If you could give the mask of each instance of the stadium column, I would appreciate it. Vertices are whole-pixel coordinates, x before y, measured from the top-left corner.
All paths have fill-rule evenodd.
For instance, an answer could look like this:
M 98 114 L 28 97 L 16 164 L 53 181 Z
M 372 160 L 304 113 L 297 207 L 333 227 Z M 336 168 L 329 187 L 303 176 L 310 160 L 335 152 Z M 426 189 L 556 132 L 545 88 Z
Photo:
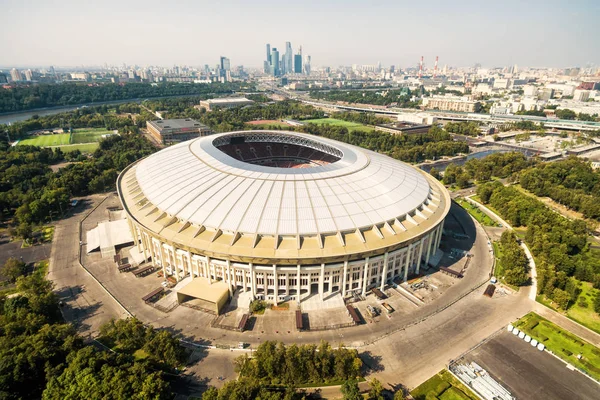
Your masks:
M 230 297 L 231 296 L 233 295 L 232 285 L 231 276 L 231 271 L 230 260 L 227 260 L 226 263 L 226 273 L 228 288 Z
M 179 267 L 177 264 L 177 259 L 176 248 L 172 245 L 168 252 L 172 270 L 174 269 L 177 282 L 181 281 L 180 280 Z
M 146 262 L 148 257 L 147 256 L 147 248 L 146 244 L 145 233 L 142 231 L 140 231 L 140 239 L 144 256 L 144 262 Z
M 408 272 L 409 266 L 410 266 L 412 250 L 412 245 L 409 245 L 407 250 L 406 261 L 405 265 L 403 281 L 406 282 L 407 282 Z
M 436 249 L 439 248 L 442 236 L 443 230 L 443 224 L 442 222 L 439 226 L 438 231 L 438 236 L 437 238 L 435 247 Z
M 347 275 L 348 263 L 347 259 L 346 261 L 344 261 L 343 273 L 342 282 L 342 296 L 345 297 L 346 293 Z
M 319 283 L 319 293 L 321 301 L 323 301 L 324 297 L 324 263 L 322 263 L 321 266 L 320 276 Z
M 385 283 L 387 279 L 388 265 L 389 254 L 387 251 L 384 255 L 384 259 L 383 272 L 381 276 L 381 281 L 380 290 L 384 290 Z
M 254 269 L 253 263 L 249 263 L 249 268 L 251 276 L 251 291 L 252 299 L 253 301 L 256 297 L 256 277 Z
M 297 300 L 298 304 L 300 304 L 301 298 L 301 283 L 300 264 L 297 265 L 296 276 L 297 277 L 296 286 Z
M 425 262 L 425 268 L 427 268 L 429 261 L 431 253 L 432 243 L 433 236 L 433 232 L 432 232 L 428 235 L 427 244 L 427 250 Z
M 210 257 L 207 256 L 206 258 L 206 262 L 203 268 L 204 277 L 208 279 L 209 284 L 212 284 L 212 281 L 210 273 L 210 265 L 211 261 Z
M 160 243 L 160 254 L 161 264 L 163 271 L 163 276 L 166 281 L 167 276 L 166 273 L 166 261 L 164 251 L 164 247 L 162 243 Z M 171 272 L 172 274 L 172 270 L 171 268 Z
M 364 268 L 363 280 L 362 285 L 362 296 L 365 296 L 366 294 L 367 282 L 368 278 L 369 266 L 369 257 L 367 257 L 365 261 Z
M 423 246 L 424 242 L 424 238 L 421 238 L 420 242 L 419 249 L 416 266 L 416 274 L 419 274 L 421 262 L 422 262 L 421 257 L 422 259 Z
M 274 303 L 277 307 L 278 301 L 278 280 L 277 273 L 276 264 L 273 264 L 273 268 L 274 296 Z
M 193 280 L 194 276 L 192 258 L 191 252 L 188 249 L 187 253 L 188 259 L 188 268 L 190 276 Z

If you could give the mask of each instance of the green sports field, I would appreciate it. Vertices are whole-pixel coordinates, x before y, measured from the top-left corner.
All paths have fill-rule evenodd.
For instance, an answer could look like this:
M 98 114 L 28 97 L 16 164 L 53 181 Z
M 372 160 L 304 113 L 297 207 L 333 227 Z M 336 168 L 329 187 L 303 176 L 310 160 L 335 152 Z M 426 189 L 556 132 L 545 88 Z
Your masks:
M 97 142 L 102 139 L 102 135 L 111 134 L 114 132 L 111 130 L 107 130 L 104 128 L 82 128 L 80 129 L 75 129 L 72 135 L 72 144 L 92 143 Z
M 43 147 L 60 147 L 62 150 L 67 152 L 77 150 L 85 153 L 92 152 L 98 148 L 98 142 L 102 139 L 102 135 L 111 134 L 115 132 L 104 128 L 79 128 L 74 130 L 72 134 L 65 133 L 63 134 L 51 134 L 35 136 L 22 140 L 17 145 L 29 145 Z
M 51 146 L 55 146 L 68 145 L 70 138 L 70 134 L 50 134 L 46 135 L 41 135 L 28 138 L 20 141 L 18 145 L 27 145 L 43 147 Z
M 359 123 L 330 118 L 323 118 L 319 119 L 314 119 L 301 121 L 304 123 L 325 124 L 329 125 L 342 126 L 346 127 L 350 131 L 354 131 L 358 130 L 367 131 L 373 129 L 365 125 Z
M 70 152 L 75 150 L 79 150 L 83 153 L 89 153 L 93 152 L 99 147 L 99 143 L 95 142 L 97 143 L 90 143 L 76 144 L 59 146 L 63 152 Z

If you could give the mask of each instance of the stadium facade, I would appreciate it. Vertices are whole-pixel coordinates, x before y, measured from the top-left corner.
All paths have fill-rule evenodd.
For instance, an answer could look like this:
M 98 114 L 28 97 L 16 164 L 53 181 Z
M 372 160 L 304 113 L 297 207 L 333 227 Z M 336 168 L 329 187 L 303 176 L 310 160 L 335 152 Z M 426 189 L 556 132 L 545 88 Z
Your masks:
M 227 284 L 230 293 L 237 289 L 251 292 L 253 297 L 276 302 L 291 299 L 300 300 L 312 294 L 323 297 L 336 293 L 362 293 L 396 279 L 404 280 L 427 264 L 440 245 L 444 220 L 450 208 L 450 197 L 443 185 L 426 173 L 407 164 L 368 150 L 316 136 L 298 133 L 273 131 L 242 131 L 218 134 L 187 141 L 162 150 L 130 166 L 121 173 L 117 181 L 118 192 L 139 250 L 167 275 L 180 280 L 187 276 L 208 278 L 208 282 L 221 281 Z

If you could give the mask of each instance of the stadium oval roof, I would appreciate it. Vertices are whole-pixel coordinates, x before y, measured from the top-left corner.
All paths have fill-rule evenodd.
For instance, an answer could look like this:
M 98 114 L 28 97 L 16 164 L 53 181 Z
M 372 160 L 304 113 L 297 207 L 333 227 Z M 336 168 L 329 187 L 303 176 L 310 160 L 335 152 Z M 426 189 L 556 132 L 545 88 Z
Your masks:
M 409 165 L 369 150 L 308 134 L 274 131 L 241 131 L 208 136 L 188 141 L 162 150 L 140 161 L 135 168 L 135 177 L 143 196 L 156 208 L 181 223 L 236 235 L 308 236 L 319 235 L 332 235 L 370 229 L 376 229 L 408 219 L 415 225 L 426 217 L 428 206 L 435 209 L 443 196 L 438 187 L 434 188 L 426 174 Z M 290 152 L 277 163 L 272 154 L 265 158 L 271 165 L 260 165 L 262 161 L 252 147 L 254 143 L 267 143 L 268 153 L 272 152 L 271 146 L 277 146 L 280 153 Z M 257 160 L 248 161 L 237 147 L 250 148 Z M 288 161 L 297 154 L 298 158 L 306 159 L 306 165 Z M 311 154 L 316 154 L 323 160 L 312 160 Z M 424 218 L 412 219 L 416 214 Z

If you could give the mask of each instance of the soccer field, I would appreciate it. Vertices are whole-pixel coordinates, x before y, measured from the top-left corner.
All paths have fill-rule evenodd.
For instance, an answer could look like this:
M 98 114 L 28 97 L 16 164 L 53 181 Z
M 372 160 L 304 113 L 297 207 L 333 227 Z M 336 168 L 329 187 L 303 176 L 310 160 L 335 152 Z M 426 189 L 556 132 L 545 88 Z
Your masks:
M 336 119 L 330 118 L 322 118 L 320 119 L 304 120 L 303 123 L 326 124 L 328 125 L 343 126 L 347 128 L 350 131 L 360 130 L 365 131 L 373 129 L 369 127 L 360 123 L 353 122 Z
M 58 146 L 65 145 L 69 144 L 70 134 L 50 134 L 46 135 L 41 135 L 32 137 L 19 141 L 18 145 L 29 145 L 42 147 L 53 146 Z
M 102 135 L 111 134 L 115 132 L 104 128 L 81 128 L 79 129 L 75 129 L 73 133 L 72 144 L 76 144 L 91 143 L 97 142 L 101 139 Z
M 60 147 L 63 152 L 70 152 L 75 150 L 79 150 L 83 153 L 90 153 L 94 151 L 99 147 L 99 143 L 97 142 L 95 143 L 74 144 L 61 146 Z

